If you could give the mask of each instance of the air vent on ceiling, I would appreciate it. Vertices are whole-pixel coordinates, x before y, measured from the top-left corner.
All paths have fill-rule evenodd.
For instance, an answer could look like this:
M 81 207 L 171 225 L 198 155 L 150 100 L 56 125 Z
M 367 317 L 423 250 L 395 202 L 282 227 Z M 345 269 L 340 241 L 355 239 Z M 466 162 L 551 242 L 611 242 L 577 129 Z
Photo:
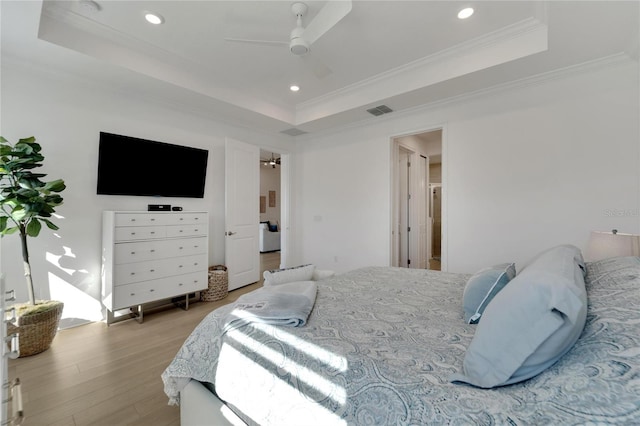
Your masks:
M 392 109 L 385 105 L 381 105 L 367 110 L 369 113 L 375 116 L 378 116 L 389 113 L 394 111 Z
M 282 131 L 280 132 L 291 136 L 297 136 L 302 135 L 307 133 L 309 133 L 296 128 L 293 128 Z

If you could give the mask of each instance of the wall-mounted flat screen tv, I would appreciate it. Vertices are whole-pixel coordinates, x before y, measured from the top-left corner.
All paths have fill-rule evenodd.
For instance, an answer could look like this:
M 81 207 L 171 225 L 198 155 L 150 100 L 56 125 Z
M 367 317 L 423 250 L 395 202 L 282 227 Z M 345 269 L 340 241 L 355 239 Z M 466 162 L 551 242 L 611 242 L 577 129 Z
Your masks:
M 97 194 L 116 195 L 151 196 L 204 198 L 204 193 L 208 154 L 207 150 L 130 137 L 100 131 L 97 189 Z

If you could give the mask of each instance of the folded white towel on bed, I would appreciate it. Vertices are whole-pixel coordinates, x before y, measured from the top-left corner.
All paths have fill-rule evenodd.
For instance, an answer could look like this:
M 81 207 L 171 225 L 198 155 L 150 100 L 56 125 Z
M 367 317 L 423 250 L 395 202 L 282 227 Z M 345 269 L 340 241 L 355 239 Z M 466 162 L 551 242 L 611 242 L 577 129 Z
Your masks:
M 301 281 L 267 287 L 263 287 L 241 296 L 237 300 L 232 311 L 227 317 L 224 328 L 225 332 L 250 323 L 263 323 L 267 324 L 298 327 L 305 325 L 308 317 L 312 310 L 315 303 L 317 288 L 316 283 L 312 281 Z

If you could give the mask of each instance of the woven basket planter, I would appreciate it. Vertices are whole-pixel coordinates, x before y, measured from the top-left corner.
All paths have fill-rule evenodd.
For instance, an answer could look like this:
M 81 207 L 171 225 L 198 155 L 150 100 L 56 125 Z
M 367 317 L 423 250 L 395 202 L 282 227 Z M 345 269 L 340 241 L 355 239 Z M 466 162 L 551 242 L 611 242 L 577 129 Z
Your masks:
M 225 298 L 228 294 L 228 275 L 227 268 L 223 265 L 217 265 L 208 268 L 208 289 L 201 292 L 201 300 L 207 302 L 220 300 Z
M 19 341 L 20 357 L 24 357 L 34 355 L 43 352 L 49 348 L 57 332 L 64 305 L 61 301 L 51 305 L 51 309 L 31 314 L 19 316 L 17 326 L 7 322 L 7 334 L 19 333 Z

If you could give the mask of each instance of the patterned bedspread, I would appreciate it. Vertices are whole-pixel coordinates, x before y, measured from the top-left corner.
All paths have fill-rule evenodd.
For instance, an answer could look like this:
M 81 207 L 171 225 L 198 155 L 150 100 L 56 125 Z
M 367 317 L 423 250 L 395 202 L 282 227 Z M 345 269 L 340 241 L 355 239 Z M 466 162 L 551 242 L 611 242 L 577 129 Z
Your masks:
M 211 313 L 193 332 L 163 375 L 166 392 L 172 402 L 177 402 L 179 389 L 190 379 L 212 383 L 216 394 L 249 424 L 297 425 L 320 424 L 428 425 L 433 424 L 513 425 L 582 424 L 640 424 L 640 258 L 621 258 L 588 264 L 587 283 L 589 310 L 585 330 L 573 349 L 547 371 L 523 383 L 489 390 L 449 383 L 450 374 L 461 370 L 465 350 L 473 336 L 475 325 L 465 324 L 462 318 L 462 294 L 467 275 L 408 269 L 372 267 L 353 271 L 319 282 L 316 303 L 306 326 L 298 328 L 249 325 L 220 337 L 220 330 L 232 306 L 225 306 Z

